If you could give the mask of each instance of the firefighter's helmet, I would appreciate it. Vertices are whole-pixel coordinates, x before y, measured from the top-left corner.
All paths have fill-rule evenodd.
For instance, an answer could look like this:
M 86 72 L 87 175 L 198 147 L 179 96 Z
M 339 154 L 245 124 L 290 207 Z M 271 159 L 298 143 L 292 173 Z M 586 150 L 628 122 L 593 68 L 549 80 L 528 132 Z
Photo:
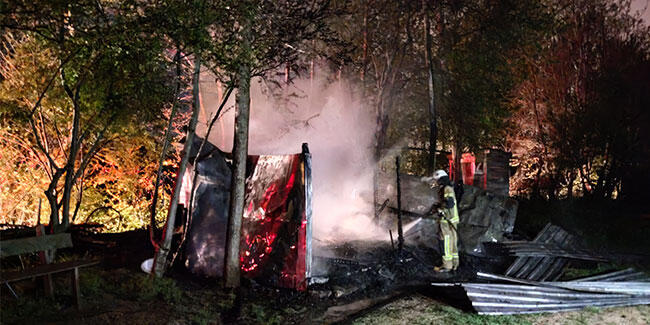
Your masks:
M 436 170 L 433 175 L 433 179 L 436 181 L 440 180 L 442 177 L 446 177 L 449 175 L 443 170 Z

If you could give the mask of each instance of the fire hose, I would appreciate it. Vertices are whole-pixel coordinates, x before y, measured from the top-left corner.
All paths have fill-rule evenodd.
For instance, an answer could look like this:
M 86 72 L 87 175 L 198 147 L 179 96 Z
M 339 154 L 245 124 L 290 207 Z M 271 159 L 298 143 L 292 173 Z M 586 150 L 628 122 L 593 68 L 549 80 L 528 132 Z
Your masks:
M 444 212 L 440 209 L 438 209 L 437 213 L 439 217 L 439 218 L 443 219 L 444 218 L 445 220 L 451 227 L 456 233 L 458 233 L 457 229 L 451 221 L 445 216 Z

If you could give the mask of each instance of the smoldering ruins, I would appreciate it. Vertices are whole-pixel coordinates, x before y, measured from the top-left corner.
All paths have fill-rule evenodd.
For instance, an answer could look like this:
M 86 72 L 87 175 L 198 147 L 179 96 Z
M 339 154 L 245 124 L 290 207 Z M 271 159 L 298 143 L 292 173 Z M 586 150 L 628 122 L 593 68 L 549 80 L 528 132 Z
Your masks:
M 650 206 L 648 202 L 650 175 L 650 0 L 538 0 L 392 1 L 388 0 L 90 1 L 13 0 L 0 5 L 0 209 L 0 323 L 187 323 L 288 324 L 349 322 L 370 323 L 477 323 L 510 321 L 509 317 L 481 316 L 544 313 L 557 313 L 513 318 L 538 323 L 569 319 L 601 323 L 614 316 L 645 323 L 650 313 Z M 594 314 L 588 307 L 618 307 Z
M 240 254 L 242 275 L 257 284 L 310 292 L 312 296 L 333 301 L 329 320 L 343 319 L 369 306 L 353 302 L 373 296 L 372 304 L 384 302 L 409 291 L 426 290 L 465 301 L 481 314 L 506 314 L 572 310 L 593 304 L 608 306 L 646 304 L 650 298 L 645 275 L 631 269 L 623 273 L 605 274 L 601 277 L 555 283 L 571 260 L 608 261 L 607 257 L 584 247 L 580 238 L 555 225 L 548 224 L 533 241 L 525 241 L 513 235 L 519 202 L 508 196 L 509 155 L 497 150 L 485 150 L 479 169 L 474 155 L 462 158 L 465 186 L 458 202 L 460 221 L 458 227 L 461 267 L 452 274 L 434 272 L 442 256 L 438 219 L 432 215 L 438 203 L 438 190 L 428 177 L 403 174 L 393 168 L 378 173 L 379 192 L 377 210 L 373 206 L 373 163 L 370 159 L 373 142 L 369 109 L 357 100 L 344 80 L 332 83 L 296 80 L 280 97 L 273 97 L 261 80 L 253 88 L 251 146 L 247 167 L 246 198 Z M 229 102 L 215 132 L 205 141 L 196 138 L 190 158 L 191 166 L 185 175 L 181 202 L 186 208 L 179 237 L 176 241 L 180 256 L 177 262 L 196 276 L 219 277 L 223 275 L 230 182 L 229 154 L 233 103 Z M 202 119 L 209 121 L 221 93 L 209 84 L 202 88 Z M 382 157 L 386 162 L 398 158 L 399 153 Z M 278 100 L 288 93 L 296 94 L 291 100 Z

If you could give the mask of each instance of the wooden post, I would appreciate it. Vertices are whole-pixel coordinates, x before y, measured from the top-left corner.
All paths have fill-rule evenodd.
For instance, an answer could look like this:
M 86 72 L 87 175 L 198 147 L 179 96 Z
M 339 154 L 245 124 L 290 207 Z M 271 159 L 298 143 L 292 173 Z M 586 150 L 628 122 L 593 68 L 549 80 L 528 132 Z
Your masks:
M 74 297 L 77 310 L 80 310 L 81 306 L 80 301 L 80 297 L 79 276 L 79 271 L 77 267 L 75 267 L 71 272 L 71 284 L 73 297 Z
M 306 221 L 305 230 L 305 244 L 306 248 L 305 261 L 305 279 L 311 278 L 312 274 L 312 263 L 313 259 L 312 250 L 312 235 L 313 231 L 312 206 L 312 196 L 313 192 L 312 183 L 312 174 L 311 155 L 307 143 L 302 143 L 302 154 L 304 159 L 303 166 L 303 176 L 305 191 L 305 223 Z
M 46 274 L 48 275 L 43 276 L 42 279 L 45 294 L 48 298 L 53 296 L 53 283 L 51 274 Z M 44 250 L 38 252 L 40 263 L 44 265 L 52 262 L 53 256 L 53 251 Z M 44 225 L 40 224 L 35 227 L 37 237 L 45 236 L 45 230 Z M 40 213 L 40 206 L 39 208 L 39 215 Z M 22 257 L 21 259 L 21 266 L 22 264 Z
M 401 252 L 403 248 L 404 239 L 403 236 L 401 206 L 401 195 L 400 172 L 400 166 L 399 155 L 396 158 L 396 169 L 397 191 L 397 216 L 398 222 L 397 226 L 398 234 L 398 251 Z
M 425 24 L 424 23 L 425 41 L 425 60 L 428 72 L 428 105 L 430 116 L 429 154 L 428 161 L 429 169 L 432 173 L 436 168 L 436 160 L 435 153 L 437 141 L 437 130 L 435 104 L 434 81 L 434 73 L 432 51 L 432 37 L 430 31 L 430 23 L 428 13 L 428 8 L 427 1 L 423 0 L 422 2 L 423 6 L 423 13 Z

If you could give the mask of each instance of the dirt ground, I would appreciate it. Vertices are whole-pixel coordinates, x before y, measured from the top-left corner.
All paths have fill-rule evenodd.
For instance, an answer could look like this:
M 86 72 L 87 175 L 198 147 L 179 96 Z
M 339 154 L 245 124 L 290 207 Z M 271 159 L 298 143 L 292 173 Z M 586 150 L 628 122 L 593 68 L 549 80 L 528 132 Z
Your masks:
M 370 297 L 351 303 L 330 298 L 319 298 L 310 293 L 302 293 L 265 287 L 246 282 L 238 304 L 233 293 L 223 291 L 218 283 L 167 277 L 155 280 L 138 270 L 123 268 L 106 270 L 99 267 L 81 270 L 81 286 L 83 297 L 83 309 L 79 312 L 74 309 L 69 291 L 69 280 L 67 276 L 55 278 L 56 297 L 52 299 L 43 298 L 38 284 L 27 281 L 15 287 L 22 299 L 16 300 L 9 296 L 7 290 L 1 290 L 0 323 L 5 324 L 174 324 L 219 324 L 226 323 L 249 324 L 298 324 L 331 323 L 335 321 L 356 324 L 547 324 L 650 324 L 650 306 L 599 309 L 591 308 L 576 312 L 506 316 L 483 316 L 453 307 L 432 297 L 417 293 L 405 294 L 380 307 L 372 307 L 377 297 Z M 328 316 L 333 306 L 346 306 L 368 303 L 366 311 L 353 317 L 333 318 Z
M 530 324 L 534 325 L 551 324 L 619 324 L 641 325 L 650 324 L 650 306 L 642 306 L 600 309 L 596 308 L 588 308 L 581 311 L 524 315 L 504 316 L 484 316 L 460 310 L 423 295 L 419 294 L 413 294 L 392 302 L 352 321 L 352 324 L 364 325 L 379 324 L 498 324 Z
M 107 235 L 100 234 L 75 242 L 75 251 L 60 251 L 60 261 L 88 258 L 101 258 L 104 262 L 98 266 L 82 269 L 80 275 L 83 309 L 76 312 L 70 292 L 69 276 L 55 276 L 56 297 L 43 298 L 39 281 L 24 281 L 13 284 L 21 299 L 15 300 L 4 287 L 0 288 L 0 324 L 220 324 L 225 323 L 248 324 L 306 324 L 339 322 L 360 324 L 650 324 L 650 306 L 604 309 L 591 308 L 578 312 L 552 314 L 505 316 L 480 316 L 473 312 L 452 307 L 435 299 L 449 296 L 438 293 L 414 294 L 415 287 L 383 288 L 377 283 L 346 298 L 335 298 L 336 286 L 325 290 L 313 289 L 309 293 L 269 287 L 245 280 L 238 300 L 234 293 L 225 291 L 215 279 L 201 279 L 177 272 L 161 279 L 154 279 L 140 270 L 140 262 L 151 256 L 152 248 L 148 246 L 148 233 L 142 231 L 138 232 Z M 393 301 L 380 307 L 373 307 L 386 301 Z M 355 278 L 363 279 L 358 273 Z

